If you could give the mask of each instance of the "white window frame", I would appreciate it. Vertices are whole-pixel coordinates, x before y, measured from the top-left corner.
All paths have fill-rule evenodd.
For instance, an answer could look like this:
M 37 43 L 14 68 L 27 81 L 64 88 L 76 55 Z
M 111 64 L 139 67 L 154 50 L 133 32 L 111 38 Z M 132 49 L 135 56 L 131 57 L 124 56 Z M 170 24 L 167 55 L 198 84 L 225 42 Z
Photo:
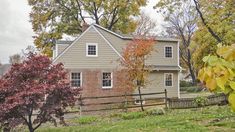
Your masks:
M 113 72 L 103 71 L 102 74 L 102 79 L 101 80 L 102 82 L 101 82 L 103 90 L 104 89 L 109 89 L 113 88 Z M 103 73 L 111 73 L 111 86 L 103 86 L 103 77 Z
M 86 43 L 86 56 L 89 57 L 98 57 L 98 44 L 96 43 Z M 96 55 L 89 55 L 88 52 L 88 46 L 96 46 Z
M 173 58 L 173 46 L 164 46 L 164 58 Z M 170 57 L 166 57 L 166 47 L 171 47 L 172 52 L 172 56 Z
M 82 86 L 82 72 L 78 72 L 74 71 L 75 72 L 70 72 L 70 86 L 73 88 L 81 88 Z M 81 86 L 77 87 L 72 86 L 72 73 L 80 73 L 80 85 Z
M 164 86 L 167 87 L 173 87 L 174 83 L 173 85 L 173 75 L 175 74 L 172 73 L 164 73 Z M 166 76 L 169 74 L 172 76 L 172 85 L 170 86 L 166 86 Z

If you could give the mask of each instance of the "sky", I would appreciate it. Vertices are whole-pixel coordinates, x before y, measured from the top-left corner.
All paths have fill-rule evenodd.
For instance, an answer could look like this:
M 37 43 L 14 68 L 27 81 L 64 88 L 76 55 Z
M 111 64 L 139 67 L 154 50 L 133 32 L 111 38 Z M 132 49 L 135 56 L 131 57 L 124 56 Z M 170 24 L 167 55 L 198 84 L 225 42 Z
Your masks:
M 32 36 L 34 35 L 31 24 L 29 21 L 29 14 L 31 9 L 32 8 L 28 5 L 27 0 L 0 0 L 0 63 L 5 64 L 9 62 L 9 56 L 10 56 L 17 53 L 21 53 L 22 50 L 27 48 L 28 45 L 33 45 L 33 40 Z M 157 25 L 157 28 L 161 28 L 161 23 L 163 22 L 163 18 L 153 10 L 153 6 L 155 5 L 158 0 L 149 0 L 148 5 L 142 9 L 146 14 L 150 15 L 151 18 L 156 21 Z

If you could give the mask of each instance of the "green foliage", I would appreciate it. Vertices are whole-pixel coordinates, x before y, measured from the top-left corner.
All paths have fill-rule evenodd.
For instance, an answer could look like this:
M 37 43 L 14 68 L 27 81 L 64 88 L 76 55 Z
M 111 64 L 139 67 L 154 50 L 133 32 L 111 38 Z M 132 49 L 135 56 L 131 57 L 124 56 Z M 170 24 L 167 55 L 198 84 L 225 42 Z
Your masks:
M 151 109 L 146 111 L 145 113 L 150 116 L 153 115 L 151 116 L 158 115 L 164 115 L 166 113 L 164 109 L 160 109 L 156 108 L 155 109 Z
M 81 117 L 77 120 L 74 122 L 81 124 L 89 124 L 93 122 L 95 122 L 99 119 L 97 117 L 93 116 L 83 116 Z
M 198 86 L 192 86 L 188 87 L 180 87 L 180 91 L 185 91 L 189 93 L 195 93 L 200 92 L 204 89 L 202 87 Z
M 217 54 L 217 56 L 210 55 L 203 58 L 203 60 L 205 63 L 205 67 L 204 67 L 199 71 L 199 75 L 198 76 L 201 81 L 205 83 L 207 88 L 211 91 L 215 92 L 220 91 L 224 92 L 224 93 L 229 95 L 228 100 L 234 112 L 235 110 L 235 44 L 234 44 L 230 46 L 219 46 L 216 52 Z
M 208 101 L 209 100 L 205 97 L 203 96 L 199 96 L 195 98 L 194 97 L 193 103 L 200 107 L 202 107 L 206 105 Z
M 218 35 L 224 45 L 230 45 L 234 43 L 235 41 L 235 37 L 234 22 L 235 16 L 234 14 L 235 10 L 234 6 L 235 6 L 234 0 L 212 0 L 214 1 L 208 0 L 199 0 L 200 8 L 207 24 L 207 26 L 211 27 L 214 32 Z M 198 28 L 199 29 L 195 32 L 194 39 L 195 43 L 194 47 L 196 48 L 196 52 L 193 56 L 194 63 L 198 70 L 202 67 L 203 67 L 203 63 L 202 59 L 203 57 L 208 55 L 209 54 L 216 54 L 216 52 L 218 41 L 209 33 L 207 28 L 202 24 L 200 19 L 197 24 Z
M 134 1 L 120 0 L 63 0 L 28 0 L 29 4 L 32 8 L 30 15 L 30 20 L 32 24 L 35 35 L 36 34 L 34 42 L 37 48 L 41 49 L 46 55 L 51 55 L 51 48 L 56 40 L 61 38 L 63 34 L 72 35 L 76 35 L 82 32 L 82 24 L 92 21 L 99 25 L 101 25 L 111 30 L 116 31 L 121 31 L 122 33 L 126 33 L 133 32 L 136 27 L 136 21 L 130 16 L 135 16 L 139 15 L 140 11 L 140 7 L 146 5 L 146 0 L 136 0 Z
M 192 83 L 187 81 L 181 80 L 180 83 L 180 87 L 190 87 L 194 85 Z

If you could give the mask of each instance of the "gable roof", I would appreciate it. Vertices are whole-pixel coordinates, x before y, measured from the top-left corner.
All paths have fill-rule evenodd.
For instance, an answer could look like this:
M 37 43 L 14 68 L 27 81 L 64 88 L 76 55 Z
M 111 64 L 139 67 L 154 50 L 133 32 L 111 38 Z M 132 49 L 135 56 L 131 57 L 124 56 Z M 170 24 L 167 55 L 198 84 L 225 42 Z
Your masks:
M 132 35 L 126 34 L 119 34 L 110 30 L 107 29 L 99 25 L 95 24 L 93 24 L 94 26 L 106 31 L 122 39 L 127 40 L 132 40 L 134 37 Z M 174 38 L 169 38 L 163 37 L 165 38 L 161 37 L 155 37 L 155 41 L 170 41 L 177 42 L 181 40 Z
M 108 40 L 96 29 L 95 24 L 93 24 L 90 26 L 79 36 L 71 43 L 70 41 L 66 42 L 68 41 L 63 41 L 67 44 L 72 43 L 62 51 L 53 61 L 54 62 L 59 58 L 66 52 L 69 50 L 67 49 L 70 49 L 76 42 L 80 40 L 80 37 L 81 39 L 83 35 L 92 28 L 104 39 L 107 43 L 114 51 L 119 57 L 123 58 L 120 53 L 116 50 Z

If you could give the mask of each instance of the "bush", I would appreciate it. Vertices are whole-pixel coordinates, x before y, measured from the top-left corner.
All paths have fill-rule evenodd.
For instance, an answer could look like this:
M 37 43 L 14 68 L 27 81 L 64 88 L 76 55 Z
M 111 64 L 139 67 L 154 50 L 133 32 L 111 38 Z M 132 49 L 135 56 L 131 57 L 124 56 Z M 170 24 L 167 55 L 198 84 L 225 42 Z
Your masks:
M 199 97 L 194 98 L 193 103 L 200 107 L 205 106 L 207 104 L 208 100 L 207 98 L 202 96 L 197 96 Z
M 81 117 L 76 121 L 80 124 L 89 124 L 93 122 L 97 121 L 97 117 L 91 116 L 83 116 L 85 117 Z
M 150 109 L 152 110 L 147 110 L 146 113 L 148 115 L 164 115 L 165 114 L 165 110 L 163 109 Z
M 121 115 L 121 117 L 122 119 L 127 120 L 133 119 L 142 118 L 146 116 L 146 113 L 142 112 L 131 112 L 129 113 L 125 113 Z
M 193 93 L 200 92 L 204 89 L 198 86 L 192 86 L 190 87 L 180 87 L 180 91 L 185 91 L 191 93 Z
M 193 86 L 192 82 L 188 82 L 188 81 L 181 80 L 180 83 L 180 87 L 189 87 Z

